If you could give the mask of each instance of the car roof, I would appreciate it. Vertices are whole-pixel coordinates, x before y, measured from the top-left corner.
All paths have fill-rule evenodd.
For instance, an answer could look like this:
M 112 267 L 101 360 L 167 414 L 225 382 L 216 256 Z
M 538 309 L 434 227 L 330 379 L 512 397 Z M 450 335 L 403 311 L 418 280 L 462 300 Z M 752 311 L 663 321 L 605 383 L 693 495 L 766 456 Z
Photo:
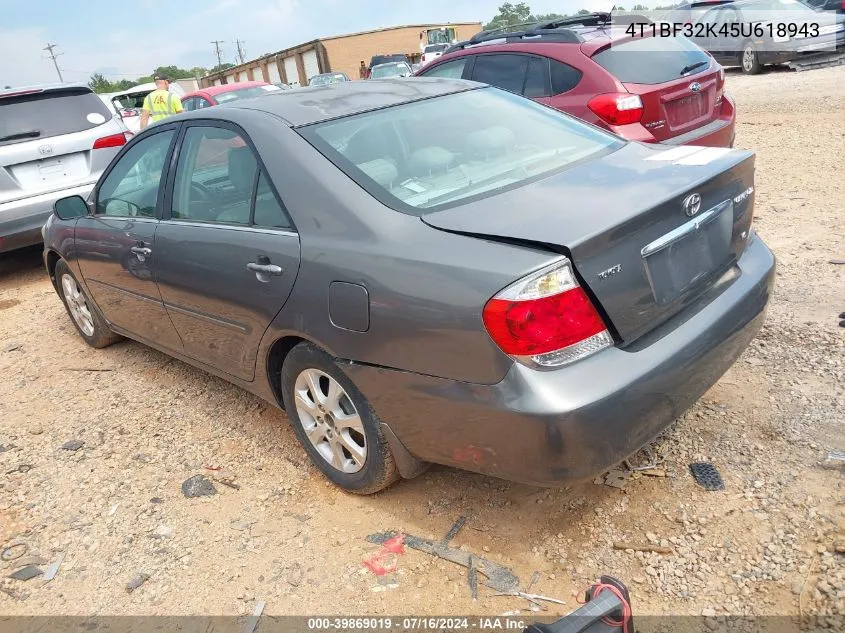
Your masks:
M 86 83 L 47 83 L 45 84 L 39 84 L 0 89 L 0 97 L 29 92 L 45 92 L 61 90 L 84 90 L 90 92 L 94 92 Z
M 272 92 L 259 97 L 241 100 L 225 105 L 226 109 L 247 109 L 267 112 L 284 120 L 292 126 L 300 126 L 430 98 L 472 90 L 484 86 L 475 82 L 441 78 L 415 78 L 410 81 L 406 78 L 346 82 L 302 88 L 296 90 Z M 208 115 L 207 109 L 196 112 Z
M 211 96 L 247 88 L 272 85 L 262 81 L 247 81 L 231 84 L 227 84 L 211 86 L 185 94 L 182 98 L 183 99 L 194 96 L 206 95 Z

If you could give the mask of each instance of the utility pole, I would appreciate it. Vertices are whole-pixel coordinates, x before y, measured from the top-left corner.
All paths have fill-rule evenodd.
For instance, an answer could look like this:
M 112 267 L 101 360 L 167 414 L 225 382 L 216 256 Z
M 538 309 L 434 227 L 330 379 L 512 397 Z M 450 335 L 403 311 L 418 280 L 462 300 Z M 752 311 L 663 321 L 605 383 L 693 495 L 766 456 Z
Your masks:
M 215 47 L 216 56 L 218 61 L 218 66 L 222 65 L 222 55 L 221 51 L 220 46 L 224 41 L 216 40 L 211 42 Z
M 48 51 L 48 55 L 52 60 L 53 62 L 61 83 L 63 83 L 63 78 L 59 67 L 57 61 L 57 57 L 63 53 L 53 53 L 53 49 L 57 46 L 56 45 L 47 43 L 49 44 L 42 50 Z
M 246 42 L 244 42 L 240 40 L 236 40 L 235 44 L 236 42 L 238 52 L 238 56 L 241 64 L 245 63 L 245 57 L 243 49 L 241 45 Z

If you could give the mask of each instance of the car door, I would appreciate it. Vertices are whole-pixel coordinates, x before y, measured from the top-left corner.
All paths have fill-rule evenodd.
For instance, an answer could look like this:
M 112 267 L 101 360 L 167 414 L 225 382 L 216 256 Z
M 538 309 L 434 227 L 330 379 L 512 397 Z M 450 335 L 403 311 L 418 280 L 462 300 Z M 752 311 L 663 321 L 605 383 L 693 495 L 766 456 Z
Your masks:
M 182 350 L 181 341 L 166 312 L 154 278 L 155 236 L 164 197 L 164 176 L 176 137 L 177 125 L 162 125 L 149 135 L 132 144 L 117 158 L 91 195 L 92 213 L 78 220 L 75 231 L 75 252 L 86 286 L 105 317 L 113 325 L 134 336 L 176 351 Z
M 240 129 L 221 122 L 199 122 L 187 124 L 180 141 L 166 215 L 156 231 L 156 276 L 166 309 L 184 343 L 185 354 L 242 380 L 253 380 L 258 345 L 269 324 L 285 303 L 297 276 L 300 259 L 299 237 L 252 145 Z
M 743 48 L 743 41 L 741 23 L 742 19 L 739 12 L 734 7 L 723 7 L 720 12 L 720 18 L 716 27 L 719 33 L 717 43 L 718 55 L 714 55 L 718 61 L 723 61 L 726 63 L 736 63 L 740 56 Z
M 691 26 L 692 36 L 690 39 L 696 44 L 713 55 L 718 62 L 722 60 L 719 44 L 719 36 L 717 30 L 721 20 L 721 6 L 705 12 L 696 23 Z

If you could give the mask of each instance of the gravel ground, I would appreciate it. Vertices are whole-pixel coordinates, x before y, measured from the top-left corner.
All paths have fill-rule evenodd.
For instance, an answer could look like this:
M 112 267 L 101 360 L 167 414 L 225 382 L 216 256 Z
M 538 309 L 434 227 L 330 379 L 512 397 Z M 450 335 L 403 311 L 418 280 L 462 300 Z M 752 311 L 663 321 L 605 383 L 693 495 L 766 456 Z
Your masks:
M 756 228 L 779 257 L 778 284 L 766 327 L 737 365 L 665 435 L 657 449 L 666 462 L 654 472 L 627 479 L 622 489 L 592 482 L 555 490 L 538 489 L 439 467 L 370 499 L 349 496 L 330 486 L 307 462 L 281 412 L 235 387 L 138 344 L 126 341 L 103 351 L 88 349 L 77 335 L 41 269 L 37 250 L 0 259 L 0 538 L 4 560 L 0 561 L 0 614 L 245 614 L 264 599 L 267 614 L 498 614 L 529 609 L 529 603 L 480 587 L 478 601 L 471 600 L 465 569 L 412 550 L 398 556 L 397 572 L 377 579 L 361 562 L 375 548 L 364 537 L 386 529 L 440 539 L 460 515 L 468 520 L 452 544 L 510 567 L 525 583 L 537 572 L 532 592 L 564 599 L 566 606 L 550 605 L 549 615 L 575 609 L 575 595 L 604 572 L 630 584 L 636 614 L 714 614 L 845 615 L 845 479 L 841 469 L 823 465 L 828 449 L 845 449 L 845 331 L 837 327 L 836 315 L 845 309 L 845 268 L 828 262 L 845 256 L 845 186 L 840 174 L 845 148 L 845 67 L 797 73 L 774 71 L 755 77 L 728 74 L 728 88 L 739 104 L 738 146 L 758 151 Z M 712 459 L 725 479 L 725 491 L 707 493 L 691 480 L 687 464 Z M 42 570 L 64 556 L 55 579 L 16 580 L 5 577 L 30 563 Z M 208 476 L 217 494 L 189 499 L 182 494 L 182 482 L 195 475 Z M 617 543 L 664 548 L 662 553 L 614 548 Z

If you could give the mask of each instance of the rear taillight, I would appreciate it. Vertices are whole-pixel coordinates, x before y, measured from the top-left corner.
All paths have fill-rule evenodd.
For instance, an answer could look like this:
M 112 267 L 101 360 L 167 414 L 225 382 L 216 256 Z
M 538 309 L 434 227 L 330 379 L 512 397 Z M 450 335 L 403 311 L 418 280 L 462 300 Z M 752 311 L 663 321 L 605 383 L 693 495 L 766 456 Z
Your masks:
M 100 149 L 118 147 L 125 145 L 128 139 L 124 132 L 96 139 L 92 149 Z
M 574 275 L 570 262 L 565 260 L 532 274 L 509 286 L 488 301 L 483 310 L 483 321 L 490 336 L 505 353 L 526 364 L 544 367 L 557 367 L 577 361 L 612 345 L 613 340 L 600 316 Z
M 725 72 L 723 67 L 719 65 L 719 76 L 715 98 L 715 107 L 720 107 L 722 102 L 724 89 L 725 76 Z
M 639 122 L 643 114 L 643 104 L 640 96 L 626 93 L 610 93 L 595 96 L 588 103 L 589 109 L 606 122 L 612 125 L 623 125 Z

